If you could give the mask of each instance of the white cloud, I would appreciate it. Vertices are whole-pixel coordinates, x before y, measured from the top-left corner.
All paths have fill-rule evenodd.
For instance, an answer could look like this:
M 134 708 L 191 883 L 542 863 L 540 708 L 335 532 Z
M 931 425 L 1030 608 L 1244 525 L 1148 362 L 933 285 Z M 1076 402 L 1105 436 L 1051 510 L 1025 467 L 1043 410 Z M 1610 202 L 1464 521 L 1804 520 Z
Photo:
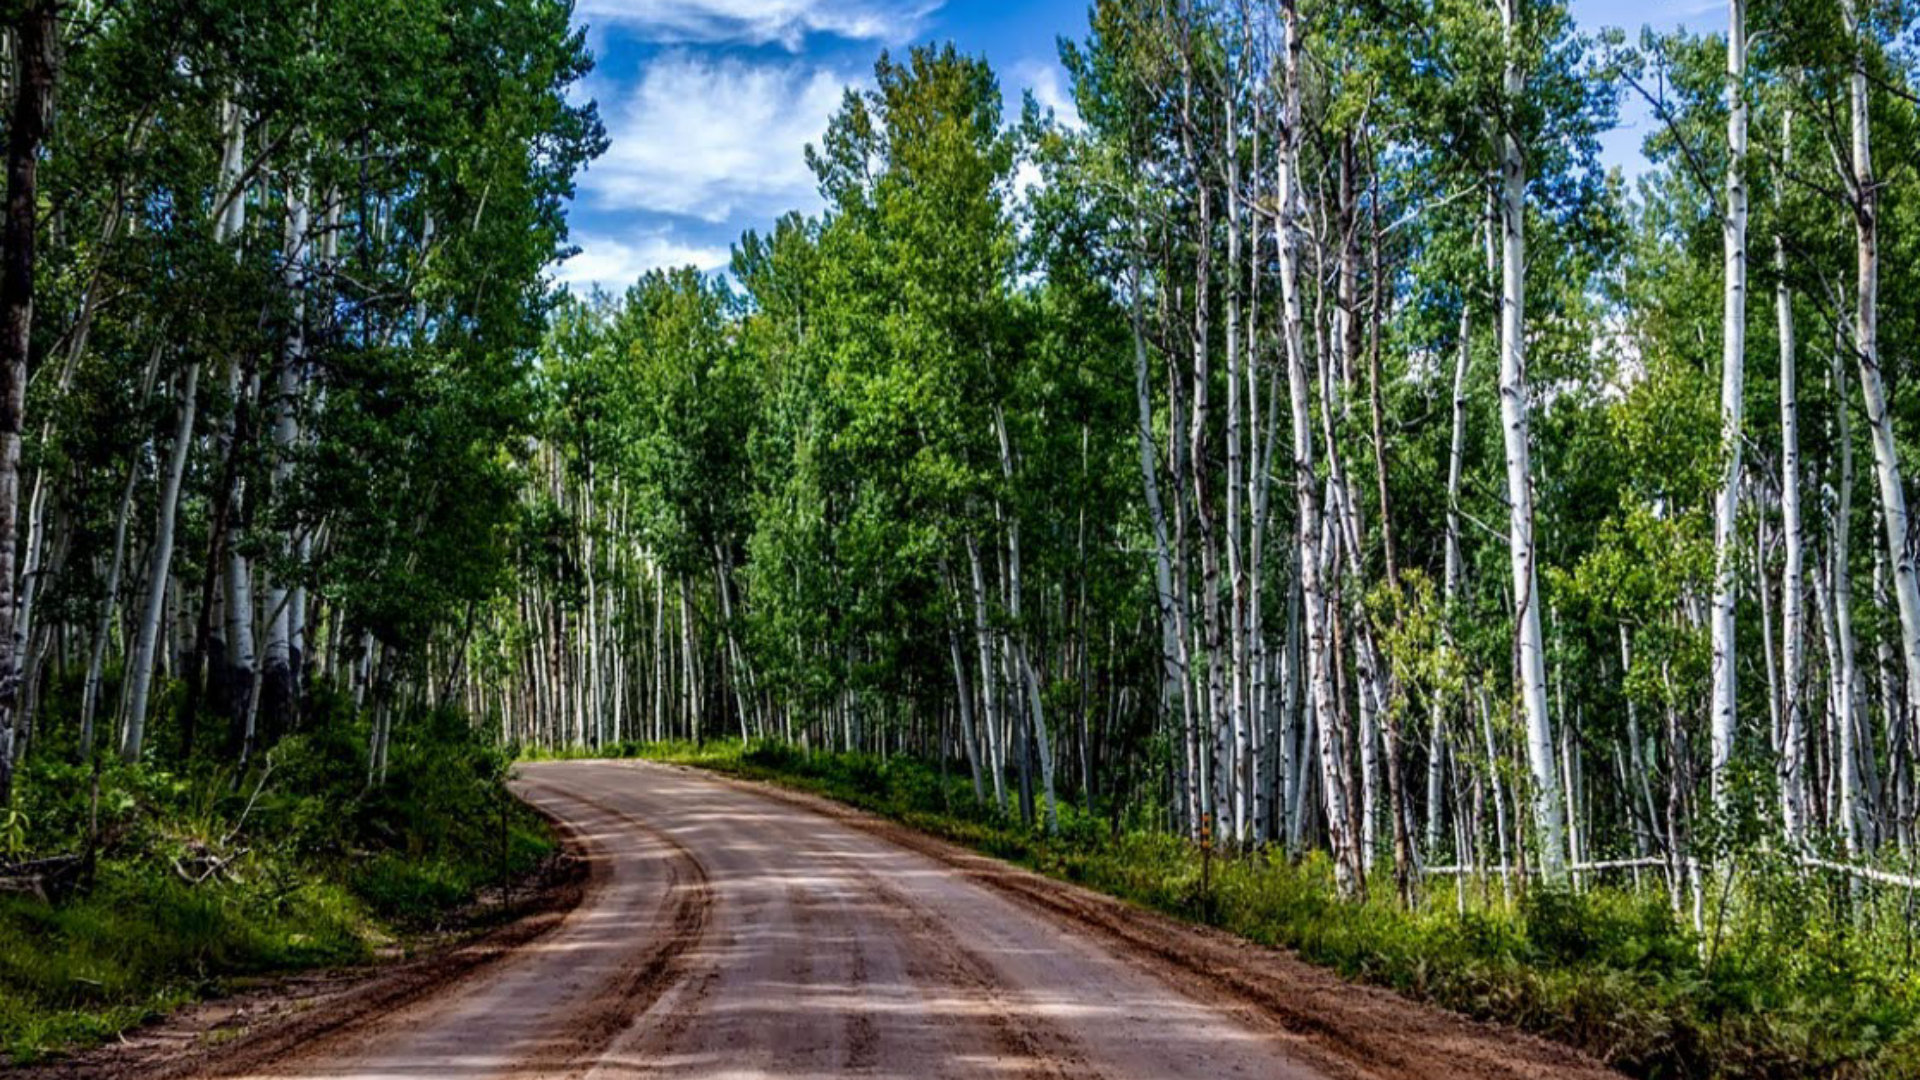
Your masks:
M 1077 110 L 1062 67 L 1058 63 L 1032 60 L 1017 63 L 1010 68 L 1011 83 L 1030 93 L 1042 111 L 1051 111 L 1056 122 L 1070 130 L 1082 128 L 1082 119 Z M 1039 186 L 1043 179 L 1039 169 L 1029 160 L 1021 160 L 1011 181 L 1016 202 L 1024 202 L 1034 188 Z M 1017 115 L 1021 105 L 1015 91 L 1010 91 L 1006 102 L 1008 115 Z
M 902 42 L 916 35 L 925 21 L 945 0 L 581 0 L 576 15 L 590 24 L 619 24 L 663 41 L 714 43 L 719 42 L 780 43 L 797 52 L 808 33 L 825 33 L 849 39 Z
M 1030 92 L 1042 110 L 1051 110 L 1059 123 L 1070 129 L 1080 129 L 1082 123 L 1063 69 L 1057 62 L 1025 62 L 1014 66 L 1012 75 Z M 1017 110 L 1018 102 L 1009 102 L 1010 110 Z
M 811 208 L 818 203 L 815 181 L 804 160 L 804 145 L 819 141 L 850 80 L 844 74 L 803 63 L 757 64 L 729 58 L 710 59 L 683 52 L 663 54 L 643 69 L 639 82 L 602 108 L 612 142 L 606 154 L 589 168 L 579 183 L 585 200 L 594 207 L 689 216 L 720 224 L 743 214 L 769 218 L 787 210 Z
M 724 268 L 730 261 L 730 250 L 724 247 L 690 244 L 674 238 L 666 232 L 657 232 L 627 240 L 607 236 L 585 235 L 575 238 L 581 252 L 556 267 L 555 280 L 576 292 L 585 293 L 595 285 L 617 296 L 649 270 L 692 266 L 704 272 Z

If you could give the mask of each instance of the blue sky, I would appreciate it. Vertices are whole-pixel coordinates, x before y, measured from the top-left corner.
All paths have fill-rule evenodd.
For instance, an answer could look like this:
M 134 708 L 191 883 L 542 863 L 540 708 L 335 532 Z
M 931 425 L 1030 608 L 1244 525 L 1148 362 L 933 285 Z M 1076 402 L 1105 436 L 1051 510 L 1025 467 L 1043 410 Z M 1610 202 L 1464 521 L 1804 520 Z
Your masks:
M 1065 114 L 1072 107 L 1055 49 L 1057 37 L 1085 34 L 1085 0 L 575 0 L 598 64 L 579 92 L 597 99 L 612 145 L 582 176 L 571 213 L 573 241 L 582 251 L 558 269 L 557 278 L 571 287 L 619 290 L 650 268 L 690 264 L 708 270 L 725 265 L 730 244 L 747 228 L 764 228 L 787 209 L 818 210 L 820 202 L 802 156 L 805 144 L 817 141 L 846 87 L 867 85 L 878 52 L 914 43 L 951 40 L 964 51 L 987 56 L 1013 109 L 1024 90 Z M 1725 20 L 1724 3 L 1707 0 L 1571 0 L 1576 19 L 1584 26 L 1716 28 Z M 1602 144 L 1606 160 L 1634 172 L 1646 126 L 1645 109 L 1624 101 L 1621 126 Z

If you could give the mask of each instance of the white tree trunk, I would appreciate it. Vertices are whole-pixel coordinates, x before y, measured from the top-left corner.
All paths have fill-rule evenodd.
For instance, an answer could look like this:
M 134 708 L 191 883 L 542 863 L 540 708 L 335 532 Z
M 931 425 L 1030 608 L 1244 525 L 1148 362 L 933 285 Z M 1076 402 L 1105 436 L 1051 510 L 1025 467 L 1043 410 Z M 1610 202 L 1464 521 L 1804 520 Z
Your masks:
M 1191 407 L 1186 434 L 1188 447 L 1185 458 L 1188 503 L 1198 530 L 1201 579 L 1199 598 L 1202 636 L 1191 652 L 1201 658 L 1205 677 L 1203 741 L 1210 738 L 1216 750 L 1210 760 L 1203 751 L 1195 754 L 1203 813 L 1213 816 L 1215 828 L 1224 831 L 1228 823 L 1220 822 L 1224 758 L 1230 753 L 1220 610 L 1219 554 L 1207 489 L 1208 461 L 1206 446 L 1211 379 L 1210 321 L 1212 237 L 1213 233 L 1212 188 L 1204 155 L 1196 150 L 1193 139 L 1198 124 L 1193 115 L 1195 93 L 1191 30 L 1184 31 L 1181 41 L 1181 151 L 1193 181 L 1196 213 L 1194 228 L 1194 279 L 1191 308 Z M 1180 432 L 1170 430 L 1170 438 L 1178 439 Z
M 127 531 L 145 455 L 143 446 L 136 449 L 134 460 L 129 463 L 127 477 L 114 521 L 114 543 L 103 591 L 101 608 L 90 642 L 88 665 L 83 684 L 80 714 L 80 744 L 83 754 L 90 757 L 95 743 L 94 725 L 103 678 L 104 661 L 111 641 L 114 617 L 118 605 L 127 552 Z M 164 346 L 154 346 L 141 387 L 140 400 L 146 401 L 151 393 Z
M 190 362 L 182 379 L 179 415 L 166 478 L 159 494 L 157 524 L 148 574 L 147 598 L 134 651 L 128 666 L 128 688 L 121 754 L 127 761 L 137 760 L 142 750 L 147 704 L 171 571 L 175 526 L 183 479 L 191 446 L 201 363 L 197 360 Z M 221 118 L 223 141 L 214 205 L 216 242 L 224 244 L 233 241 L 244 229 L 246 201 L 238 186 L 244 172 L 246 121 L 240 108 L 223 102 Z
M 1466 381 L 1471 362 L 1471 312 L 1463 299 L 1460 315 L 1455 367 L 1453 376 L 1443 563 L 1443 609 L 1450 614 L 1453 609 L 1463 574 L 1459 503 L 1463 479 L 1467 418 Z M 1426 845 L 1429 859 L 1437 851 L 1441 834 L 1444 802 L 1444 766 L 1447 750 L 1446 704 L 1436 696 L 1432 706 L 1427 801 Z M 1441 647 L 1451 652 L 1452 646 L 1449 634 Z
M 1784 554 L 1782 576 L 1783 721 L 1777 771 L 1784 834 L 1790 844 L 1799 843 L 1806 818 L 1805 787 L 1806 738 L 1804 716 L 1804 688 L 1806 651 L 1804 535 L 1800 486 L 1795 320 L 1787 273 L 1786 242 L 1778 227 L 1774 233 L 1775 299 L 1780 370 L 1779 381 L 1782 449 L 1781 468 L 1781 499 Z M 1783 165 L 1791 162 L 1792 110 L 1783 111 L 1781 137 Z
M 1878 248 L 1878 192 L 1872 166 L 1865 29 L 1861 24 L 1854 0 L 1841 0 L 1848 31 L 1856 40 L 1850 81 L 1851 138 L 1851 179 L 1856 225 L 1857 273 L 1853 347 L 1859 367 L 1866 415 L 1869 424 L 1885 537 L 1891 560 L 1910 713 L 1920 716 L 1920 556 L 1912 533 L 1896 443 L 1879 358 L 1877 336 Z
M 1311 396 L 1302 331 L 1298 257 L 1299 230 L 1296 176 L 1300 139 L 1300 88 L 1302 49 L 1296 0 L 1281 0 L 1285 46 L 1285 98 L 1277 170 L 1277 194 L 1280 204 L 1278 248 L 1295 472 L 1300 576 L 1303 598 L 1303 621 L 1312 712 L 1316 720 L 1321 786 L 1338 887 L 1343 895 L 1355 896 L 1365 887 L 1359 851 L 1351 830 L 1342 764 L 1333 726 L 1337 713 L 1332 684 L 1332 645 L 1328 631 L 1328 600 L 1322 578 L 1320 482 L 1315 470 Z
M 293 459 L 299 440 L 298 419 L 305 351 L 305 297 L 306 281 L 304 253 L 309 227 L 309 209 L 298 184 L 290 184 L 287 193 L 287 218 L 283 286 L 290 300 L 289 326 L 276 370 L 273 415 L 274 463 L 272 473 L 273 496 L 277 502 L 290 497 L 293 477 Z M 275 574 L 269 580 L 266 601 L 268 616 L 262 678 L 273 688 L 268 700 L 274 709 L 283 708 L 291 702 L 294 684 L 293 663 L 295 612 L 285 574 Z
M 1238 139 L 1235 108 L 1237 89 L 1230 81 L 1224 89 L 1227 154 L 1226 218 L 1227 246 L 1225 353 L 1227 369 L 1227 478 L 1225 495 L 1226 557 L 1230 591 L 1228 720 L 1231 742 L 1222 741 L 1226 752 L 1218 755 L 1219 783 L 1227 797 L 1221 813 L 1228 816 L 1220 832 L 1226 839 L 1237 840 L 1245 835 L 1249 823 L 1244 764 L 1249 755 L 1248 686 L 1250 656 L 1247 613 L 1249 586 L 1242 531 L 1243 450 L 1240 271 L 1241 251 Z
M 680 608 L 682 639 L 682 656 L 684 672 L 683 691 L 688 737 L 698 741 L 703 735 L 700 712 L 705 703 L 697 642 L 694 630 L 694 608 L 691 584 L 686 575 L 679 578 L 680 590 Z
M 667 717 L 667 684 L 669 680 L 668 644 L 665 626 L 665 584 L 663 570 L 657 564 L 652 567 L 655 584 L 655 600 L 652 627 L 652 660 L 653 678 L 652 693 L 651 738 L 657 742 L 666 737 Z
M 1161 715 L 1172 721 L 1187 715 L 1187 657 L 1178 599 L 1175 593 L 1168 529 L 1159 483 L 1154 437 L 1147 350 L 1143 322 L 1139 257 L 1136 253 L 1130 265 L 1130 295 L 1129 310 L 1133 346 L 1137 421 L 1136 438 L 1142 480 L 1154 545 L 1154 572 L 1155 596 L 1160 619 L 1162 673 L 1160 691 Z M 1189 831 L 1198 823 L 1190 819 Z M 1136 243 L 1145 243 L 1136 233 Z
M 1850 618 L 1850 582 L 1844 555 L 1845 531 L 1836 521 L 1826 575 L 1816 575 L 1815 596 L 1822 620 L 1829 661 L 1828 749 L 1831 773 L 1830 819 L 1839 830 L 1849 857 L 1858 853 L 1860 844 L 1858 756 L 1854 744 L 1859 708 L 1855 650 Z
M 994 673 L 992 635 L 988 620 L 984 572 L 977 544 L 969 534 L 965 539 L 969 561 L 976 642 L 981 673 L 980 695 L 985 713 L 987 740 L 986 748 L 996 806 L 1004 812 L 1007 804 L 1000 756 L 997 749 L 1001 720 L 999 708 L 1000 700 Z
M 142 750 L 148 697 L 171 570 L 171 561 L 175 538 L 175 524 L 194 425 L 200 364 L 192 361 L 182 378 L 178 421 L 168 462 L 168 470 L 158 498 L 158 515 L 149 568 L 147 596 L 134 649 L 127 666 L 128 692 L 120 755 L 130 762 L 138 759 Z
M 1501 404 L 1510 513 L 1509 536 L 1518 649 L 1516 677 L 1526 723 L 1534 822 L 1539 838 L 1541 871 L 1551 880 L 1564 875 L 1563 817 L 1554 757 L 1554 741 L 1548 708 L 1534 538 L 1530 456 L 1530 395 L 1526 379 L 1525 336 L 1525 166 L 1519 131 L 1502 132 L 1501 240 L 1502 262 Z M 1509 101 L 1519 102 L 1525 89 L 1517 58 L 1521 0 L 1502 0 L 1502 21 L 1508 53 L 1504 74 L 1504 90 Z
M 1732 755 L 1737 728 L 1735 619 L 1736 611 L 1736 520 L 1739 501 L 1747 282 L 1746 245 L 1748 215 L 1745 164 L 1747 150 L 1746 49 L 1743 0 L 1730 0 L 1726 84 L 1729 113 L 1727 133 L 1729 157 L 1723 219 L 1723 340 L 1720 412 L 1723 470 L 1715 503 L 1715 576 L 1710 627 L 1711 659 L 1711 737 L 1709 778 L 1716 810 L 1724 816 L 1729 808 L 1726 771 Z
M 1020 529 L 1017 515 L 1009 512 L 1006 517 L 1009 613 L 1012 624 L 1010 636 L 1019 676 L 1025 684 L 1029 701 L 1029 714 L 1040 760 L 1045 804 L 1045 825 L 1050 836 L 1058 833 L 1058 822 L 1055 793 L 1053 752 L 1042 706 L 1042 689 L 1026 645 L 1026 629 L 1022 622 Z M 1003 477 L 1011 484 L 1014 478 L 1014 465 L 1010 437 L 1003 410 L 995 406 L 995 421 Z
M 956 610 L 948 621 L 949 650 L 954 676 L 963 747 L 968 762 L 976 803 L 982 805 L 986 802 L 974 712 L 972 689 L 958 627 L 964 619 L 964 610 L 944 555 L 941 561 L 942 578 L 953 593 Z

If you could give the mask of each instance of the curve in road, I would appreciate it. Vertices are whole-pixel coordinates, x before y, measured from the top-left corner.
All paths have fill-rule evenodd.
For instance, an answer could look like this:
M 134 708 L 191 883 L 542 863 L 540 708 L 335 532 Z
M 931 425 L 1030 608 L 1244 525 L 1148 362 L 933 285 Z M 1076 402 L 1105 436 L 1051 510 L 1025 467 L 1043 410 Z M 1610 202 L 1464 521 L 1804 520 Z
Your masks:
M 855 1076 L 1151 1079 L 1194 1076 L 1318 1080 L 1337 1077 L 1601 1078 L 1615 1075 L 1562 1048 L 1344 983 L 1282 954 L 1179 925 L 1069 886 L 1046 881 L 829 803 L 685 770 L 631 762 L 565 762 L 521 766 L 515 786 L 523 797 L 565 823 L 591 862 L 587 896 L 555 929 L 441 993 L 325 1037 L 245 1076 L 282 1079 L 410 1080 L 441 1076 L 709 1080 Z

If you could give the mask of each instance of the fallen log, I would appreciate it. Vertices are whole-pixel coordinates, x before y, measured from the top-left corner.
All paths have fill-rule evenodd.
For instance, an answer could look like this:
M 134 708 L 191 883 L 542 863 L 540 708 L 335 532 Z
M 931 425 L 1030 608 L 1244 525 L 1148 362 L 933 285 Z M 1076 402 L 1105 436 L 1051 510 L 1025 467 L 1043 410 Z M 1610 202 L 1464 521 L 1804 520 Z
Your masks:
M 66 897 L 79 885 L 87 863 L 82 855 L 73 854 L 56 856 L 10 864 L 0 865 L 0 895 L 29 896 L 46 903 L 51 903 Z

